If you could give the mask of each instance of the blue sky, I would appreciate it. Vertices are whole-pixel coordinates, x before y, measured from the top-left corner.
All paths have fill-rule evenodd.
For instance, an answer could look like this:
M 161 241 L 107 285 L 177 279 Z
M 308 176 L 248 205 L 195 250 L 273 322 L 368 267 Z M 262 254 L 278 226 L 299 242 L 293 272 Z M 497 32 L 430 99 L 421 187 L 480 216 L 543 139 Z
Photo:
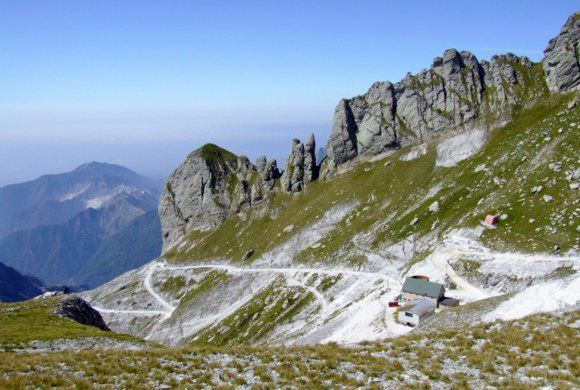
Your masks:
M 556 35 L 568 16 L 577 10 L 577 1 L 398 1 L 394 0 L 274 1 L 79 1 L 0 1 L 0 185 L 31 179 L 41 174 L 67 171 L 86 161 L 105 161 L 123 164 L 145 175 L 165 176 L 181 162 L 187 153 L 206 142 L 217 143 L 253 159 L 262 154 L 284 160 L 293 137 L 303 138 L 313 130 L 324 145 L 329 134 L 334 107 L 340 98 L 361 94 L 376 80 L 399 81 L 408 70 L 415 74 L 450 47 L 472 51 L 480 60 L 509 51 L 540 61 L 548 40 Z

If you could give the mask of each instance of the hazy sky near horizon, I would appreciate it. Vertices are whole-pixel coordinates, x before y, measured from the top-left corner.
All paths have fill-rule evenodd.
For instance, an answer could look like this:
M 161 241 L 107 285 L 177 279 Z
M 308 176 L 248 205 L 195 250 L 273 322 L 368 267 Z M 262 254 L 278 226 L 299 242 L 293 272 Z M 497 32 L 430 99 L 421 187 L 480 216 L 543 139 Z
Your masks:
M 148 176 L 165 177 L 194 149 L 209 141 L 254 159 L 261 154 L 284 161 L 294 137 L 303 139 L 313 131 L 323 147 L 330 132 L 334 108 L 339 99 L 364 93 L 375 80 L 398 81 L 409 71 L 415 74 L 450 47 L 473 52 L 480 60 L 509 51 L 540 61 L 549 39 L 556 36 L 569 15 L 578 10 L 578 1 L 412 1 L 380 0 L 192 1 L 108 0 L 12 1 L 0 0 L 0 186 L 33 179 L 42 174 L 68 171 L 87 161 L 101 161 L 121 164 Z

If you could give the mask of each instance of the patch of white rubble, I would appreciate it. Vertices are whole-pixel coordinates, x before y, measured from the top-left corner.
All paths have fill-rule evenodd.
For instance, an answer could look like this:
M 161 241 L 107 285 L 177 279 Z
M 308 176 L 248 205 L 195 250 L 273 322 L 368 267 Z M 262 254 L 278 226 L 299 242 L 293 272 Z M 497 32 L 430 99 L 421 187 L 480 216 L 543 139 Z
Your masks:
M 90 208 L 97 209 L 101 208 L 101 207 L 114 196 L 110 195 L 104 195 L 106 196 L 101 196 L 90 199 L 86 201 L 86 208 Z
M 62 202 L 73 199 L 81 195 L 87 191 L 91 188 L 91 183 L 84 183 L 77 186 L 70 192 L 64 195 L 63 195 L 59 198 L 59 202 Z
M 518 293 L 510 299 L 502 304 L 482 318 L 485 321 L 493 321 L 498 319 L 505 320 L 511 320 L 542 312 L 549 312 L 561 309 L 577 309 L 580 305 L 580 275 L 576 275 L 558 280 L 550 281 L 531 286 Z
M 118 195 L 124 192 L 126 193 L 139 192 L 144 192 L 138 190 L 134 187 L 129 187 L 125 185 L 119 185 L 112 190 L 103 195 L 97 196 L 87 200 L 86 199 L 85 206 L 87 208 L 99 209 L 109 201 Z
M 436 148 L 437 151 L 436 166 L 449 167 L 453 166 L 459 162 L 472 156 L 478 152 L 484 144 L 486 139 L 486 132 L 482 129 L 473 129 L 475 130 L 466 131 L 450 137 L 438 144 Z
M 410 161 L 418 158 L 426 154 L 427 152 L 427 144 L 423 143 L 425 144 L 422 144 L 412 148 L 409 152 L 402 156 L 400 158 L 401 161 Z

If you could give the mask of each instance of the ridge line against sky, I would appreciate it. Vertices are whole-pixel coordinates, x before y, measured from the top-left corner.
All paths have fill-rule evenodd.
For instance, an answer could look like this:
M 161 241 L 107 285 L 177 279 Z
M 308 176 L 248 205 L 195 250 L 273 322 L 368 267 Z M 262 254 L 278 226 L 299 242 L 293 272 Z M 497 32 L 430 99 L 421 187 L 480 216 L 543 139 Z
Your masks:
M 415 74 L 450 47 L 471 51 L 481 60 L 508 51 L 528 56 L 534 61 L 541 60 L 548 40 L 556 36 L 569 15 L 578 10 L 576 1 L 531 1 L 523 2 L 351 0 L 289 1 L 112 1 L 33 1 L 19 2 L 0 0 L 0 167 L 0 186 L 32 179 L 43 174 L 68 171 L 85 162 L 94 160 L 122 164 L 146 176 L 167 176 L 190 151 L 207 142 L 219 144 L 238 154 L 248 155 L 252 160 L 264 153 L 283 164 L 293 137 L 305 138 L 312 130 L 317 134 L 319 146 L 324 146 L 330 131 L 334 107 L 340 99 L 364 93 L 375 80 L 399 81 L 409 71 Z

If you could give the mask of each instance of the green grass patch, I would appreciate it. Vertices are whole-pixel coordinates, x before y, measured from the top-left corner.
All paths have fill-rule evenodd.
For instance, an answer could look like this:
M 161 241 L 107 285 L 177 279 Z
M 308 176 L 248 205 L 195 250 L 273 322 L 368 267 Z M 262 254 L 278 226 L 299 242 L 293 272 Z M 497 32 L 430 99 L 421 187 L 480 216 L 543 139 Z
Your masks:
M 51 298 L 49 299 L 40 299 L 17 303 L 5 304 L 0 304 L 0 344 L 11 343 L 22 343 L 39 340 L 71 339 L 89 337 L 104 337 L 127 341 L 136 341 L 140 340 L 132 336 L 103 331 L 95 327 L 84 325 L 67 318 L 61 318 L 52 312 L 59 307 L 60 298 Z

